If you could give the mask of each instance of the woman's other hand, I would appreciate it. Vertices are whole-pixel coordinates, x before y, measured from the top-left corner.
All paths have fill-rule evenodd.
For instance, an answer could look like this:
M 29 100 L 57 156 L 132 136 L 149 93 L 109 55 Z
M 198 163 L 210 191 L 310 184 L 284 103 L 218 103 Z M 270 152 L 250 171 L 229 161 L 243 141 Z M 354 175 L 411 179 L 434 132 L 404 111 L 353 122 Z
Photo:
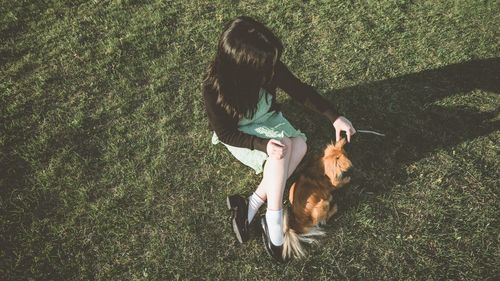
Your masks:
M 266 149 L 267 153 L 271 158 L 276 159 L 282 159 L 284 156 L 287 148 L 285 144 L 279 140 L 271 139 L 268 143 Z
M 351 136 L 355 134 L 356 132 L 351 122 L 346 118 L 342 116 L 339 116 L 333 123 L 336 133 L 336 139 L 337 143 L 340 139 L 340 137 L 341 131 L 345 131 L 347 136 L 347 141 L 350 142 L 350 140 Z

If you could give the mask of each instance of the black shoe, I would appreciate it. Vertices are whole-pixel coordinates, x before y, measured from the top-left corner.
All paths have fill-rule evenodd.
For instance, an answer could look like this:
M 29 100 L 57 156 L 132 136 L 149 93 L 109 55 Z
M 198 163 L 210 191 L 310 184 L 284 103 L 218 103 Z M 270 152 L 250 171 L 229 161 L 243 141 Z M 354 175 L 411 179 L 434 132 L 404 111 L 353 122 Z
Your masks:
M 284 262 L 288 260 L 283 257 L 283 246 L 284 245 L 276 246 L 272 243 L 270 238 L 269 236 L 269 232 L 265 216 L 264 214 L 261 218 L 262 236 L 263 242 L 267 253 L 273 258 L 279 262 Z
M 228 208 L 232 211 L 232 223 L 233 229 L 238 240 L 241 243 L 248 241 L 249 232 L 248 221 L 248 204 L 246 200 L 242 196 L 238 195 L 232 195 L 227 197 L 227 204 Z

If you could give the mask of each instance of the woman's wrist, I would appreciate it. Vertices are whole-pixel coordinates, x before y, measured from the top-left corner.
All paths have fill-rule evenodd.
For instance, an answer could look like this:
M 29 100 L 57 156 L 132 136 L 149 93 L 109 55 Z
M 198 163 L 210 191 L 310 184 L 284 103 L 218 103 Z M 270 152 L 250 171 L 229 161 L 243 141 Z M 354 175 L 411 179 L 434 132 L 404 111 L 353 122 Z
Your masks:
M 334 123 L 341 115 L 336 112 L 332 111 L 334 110 L 329 109 L 322 114 L 324 115 L 329 119 L 331 123 Z
M 254 137 L 253 149 L 254 149 L 267 153 L 267 145 L 270 140 L 271 139 L 267 139 L 256 137 Z

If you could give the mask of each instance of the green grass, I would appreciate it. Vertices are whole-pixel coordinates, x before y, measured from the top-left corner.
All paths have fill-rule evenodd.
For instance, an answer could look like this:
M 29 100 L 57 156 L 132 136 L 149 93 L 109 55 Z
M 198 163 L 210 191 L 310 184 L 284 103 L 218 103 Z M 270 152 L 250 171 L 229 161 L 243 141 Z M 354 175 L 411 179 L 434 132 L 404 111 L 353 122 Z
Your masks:
M 2 280 L 163 280 L 182 279 L 331 280 L 497 280 L 500 276 L 498 192 L 500 139 L 499 120 L 500 98 L 498 32 L 500 10 L 494 1 L 121 1 L 0 1 L 0 275 Z M 252 192 L 261 178 L 235 160 L 222 146 L 212 146 L 200 91 L 203 74 L 213 55 L 224 22 L 242 14 L 254 16 L 272 28 L 285 44 L 283 60 L 302 80 L 314 85 L 322 95 L 333 101 L 358 129 L 372 129 L 386 133 L 387 138 L 358 134 L 347 148 L 356 169 L 352 184 L 338 194 L 339 213 L 330 221 L 320 245 L 311 247 L 309 257 L 283 265 L 274 264 L 267 256 L 258 237 L 241 246 L 234 239 L 224 201 L 227 194 Z M 331 125 L 323 118 L 302 108 L 280 91 L 279 96 L 286 117 L 309 136 L 309 157 L 318 153 L 335 136 Z

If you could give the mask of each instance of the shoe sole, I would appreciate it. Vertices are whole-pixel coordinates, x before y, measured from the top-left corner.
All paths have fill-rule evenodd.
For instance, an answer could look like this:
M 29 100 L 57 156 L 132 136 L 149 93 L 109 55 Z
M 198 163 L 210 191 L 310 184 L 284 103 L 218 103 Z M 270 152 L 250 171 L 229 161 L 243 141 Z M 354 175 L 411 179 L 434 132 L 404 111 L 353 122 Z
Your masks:
M 264 222 L 265 218 L 261 220 L 262 235 L 262 239 L 264 246 L 265 250 L 268 256 L 272 258 L 275 261 L 282 263 L 286 262 L 285 260 L 274 257 L 270 250 L 267 246 L 267 242 L 272 243 L 270 240 L 270 238 L 268 235 L 269 230 L 267 226 L 266 222 Z M 266 238 L 267 236 L 267 240 Z
M 264 221 L 261 220 L 262 236 L 261 234 L 262 241 L 264 245 L 265 250 L 269 257 L 273 258 L 272 255 L 269 250 L 267 246 L 267 240 L 265 236 L 267 236 L 266 228 L 267 230 L 267 228 Z
M 237 226 L 236 220 L 236 216 L 233 215 L 232 220 L 232 224 L 233 230 L 236 236 L 238 241 L 241 243 L 243 243 L 243 241 L 240 233 Z M 227 206 L 230 211 L 235 210 L 235 208 L 232 208 L 229 197 L 227 197 Z

